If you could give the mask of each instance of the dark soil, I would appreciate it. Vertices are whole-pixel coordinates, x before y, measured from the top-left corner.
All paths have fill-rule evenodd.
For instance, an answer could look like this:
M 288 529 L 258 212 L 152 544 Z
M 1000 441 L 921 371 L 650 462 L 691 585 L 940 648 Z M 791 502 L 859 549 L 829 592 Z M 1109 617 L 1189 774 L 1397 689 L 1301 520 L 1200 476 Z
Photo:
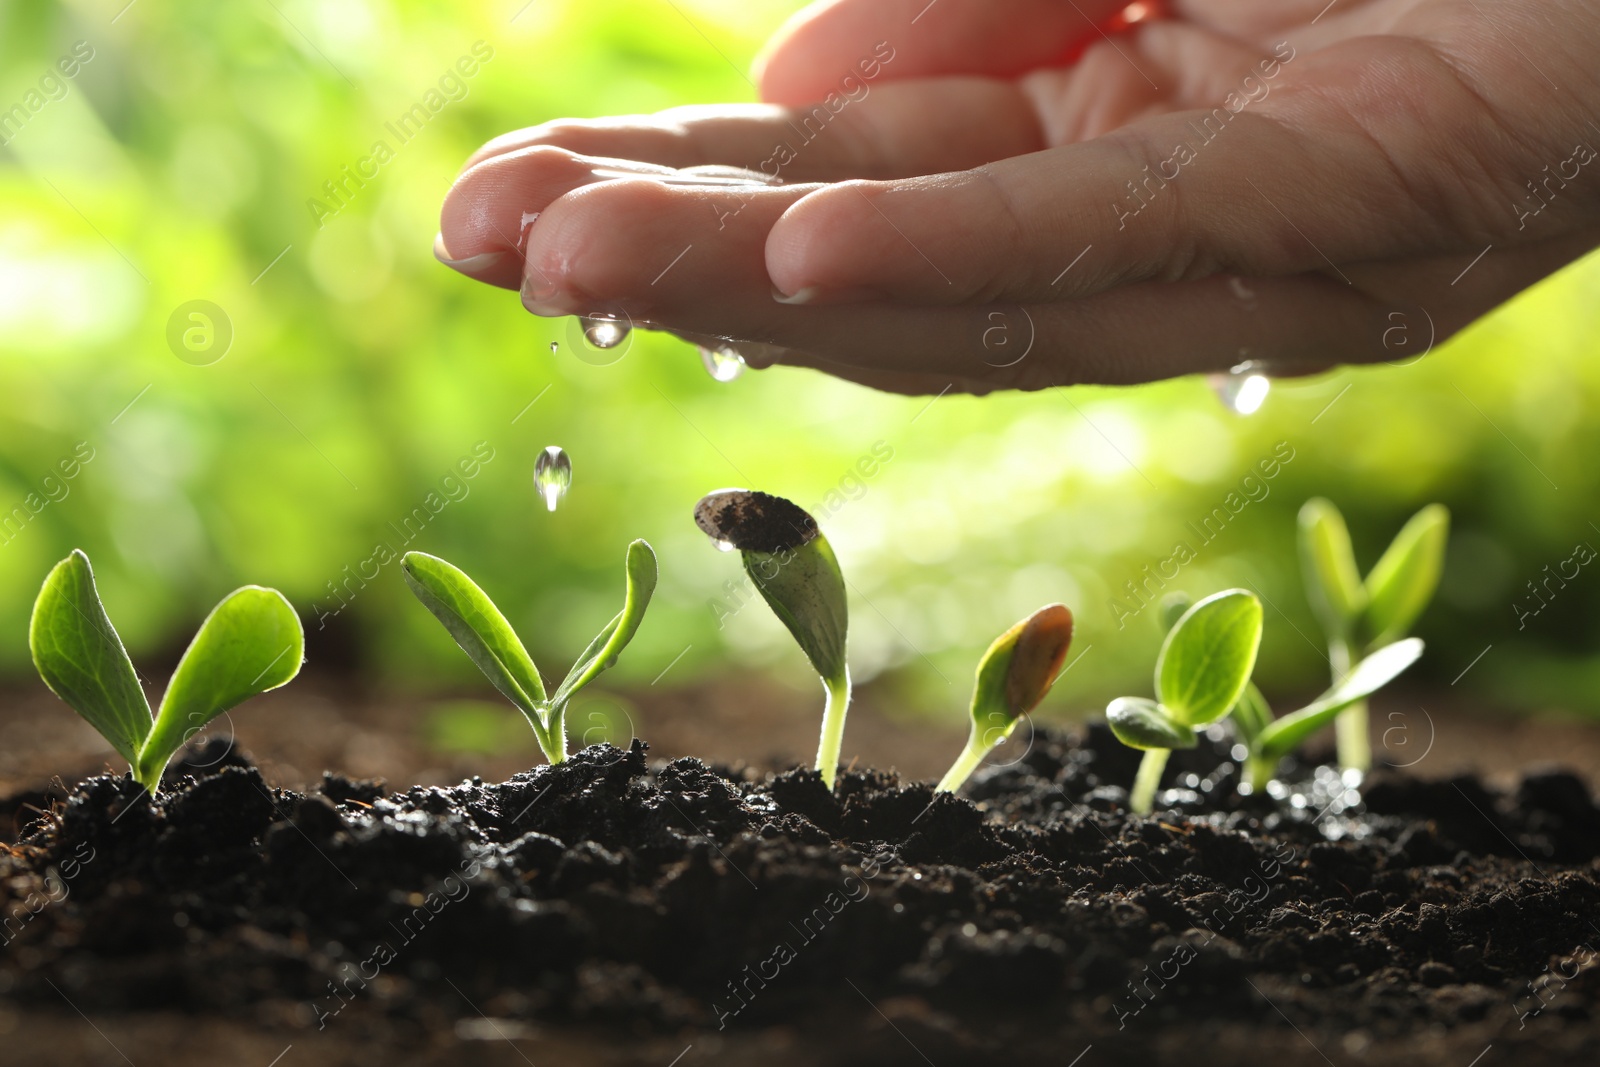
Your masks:
M 19 835 L 0 861 L 0 914 L 8 915 L 0 959 L 0 1015 L 72 1008 L 96 1023 L 161 1011 L 275 1027 L 312 1063 L 321 1042 L 359 1041 L 399 1064 L 450 1033 L 548 1028 L 593 1035 L 591 1062 L 667 1062 L 617 1049 L 691 1045 L 695 1062 L 815 1063 L 1058 1064 L 1146 1063 L 1468 1063 L 1491 1044 L 1481 1063 L 1600 1063 L 1600 811 L 1579 779 L 1557 772 L 1528 774 L 1514 794 L 1493 793 L 1473 777 L 1434 782 L 1376 775 L 1358 797 L 1327 768 L 1305 770 L 1285 796 L 1238 797 L 1225 739 L 1173 758 L 1159 815 L 1131 818 L 1123 806 L 1137 756 L 1094 727 L 1083 740 L 1043 734 L 1019 764 L 979 774 L 961 800 L 876 772 L 842 774 L 834 795 L 808 770 L 757 778 L 682 759 L 651 767 L 644 748 L 598 747 L 504 781 L 389 793 L 379 784 L 329 776 L 314 795 L 269 789 L 244 757 L 207 752 L 172 770 L 154 801 L 128 778 L 93 777 L 64 792 L 13 797 L 0 810 Z

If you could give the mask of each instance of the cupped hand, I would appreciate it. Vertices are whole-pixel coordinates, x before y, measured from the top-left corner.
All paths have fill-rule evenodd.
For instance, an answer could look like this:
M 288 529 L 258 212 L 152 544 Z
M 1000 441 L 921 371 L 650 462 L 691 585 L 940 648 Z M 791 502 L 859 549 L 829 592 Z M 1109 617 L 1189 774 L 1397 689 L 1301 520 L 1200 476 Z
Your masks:
M 1600 7 L 1575 0 L 1176 0 L 1168 17 L 1105 33 L 1123 0 L 834 0 L 804 10 L 779 33 L 756 64 L 763 104 L 681 108 L 651 116 L 551 122 L 500 137 L 473 155 L 445 201 L 437 254 L 467 275 L 513 289 L 537 315 L 614 313 L 697 340 L 735 338 L 752 363 L 806 365 L 876 387 L 915 392 L 1134 382 L 1262 360 L 1276 374 L 1412 355 L 1600 243 Z

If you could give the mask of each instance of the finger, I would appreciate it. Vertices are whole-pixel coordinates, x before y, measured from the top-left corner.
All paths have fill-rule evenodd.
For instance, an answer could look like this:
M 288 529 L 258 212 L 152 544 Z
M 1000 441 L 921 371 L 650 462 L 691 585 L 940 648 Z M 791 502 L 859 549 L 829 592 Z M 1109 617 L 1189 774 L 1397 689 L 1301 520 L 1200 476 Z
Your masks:
M 1037 388 L 1079 382 L 1129 383 L 1228 367 L 1244 359 L 1271 359 L 1295 366 L 1320 366 L 1330 361 L 1393 358 L 1381 345 L 1386 322 L 1373 302 L 1350 287 L 1316 276 L 1253 280 L 1250 300 L 1241 299 L 1224 278 L 1183 284 L 1149 283 L 1055 305 L 924 308 L 875 303 L 811 308 L 772 301 L 762 263 L 766 230 L 793 200 L 813 188 L 693 189 L 645 181 L 620 181 L 580 187 L 549 206 L 530 230 L 527 305 L 539 314 L 627 314 L 634 322 L 677 331 L 745 339 L 788 348 L 866 373 L 938 376 L 951 383 L 984 382 L 996 388 Z
M 837 0 L 805 8 L 778 31 L 753 64 L 764 100 L 795 105 L 824 98 L 841 79 L 878 69 L 882 77 L 896 79 L 963 74 L 1005 77 L 1062 61 L 1080 41 L 1096 33 L 1095 25 L 1125 7 L 1128 0 L 1081 0 L 1068 4 L 1055 0 Z
M 831 181 L 849 178 L 890 178 L 968 168 L 1043 147 L 1032 107 L 1015 83 L 975 78 L 952 78 L 888 84 L 852 79 L 804 106 L 740 105 L 676 108 L 655 115 L 596 120 L 564 120 L 516 131 L 489 142 L 469 159 L 466 170 L 491 159 L 540 145 L 557 146 L 582 155 L 631 159 L 677 168 L 714 164 L 734 166 L 788 181 Z
M 773 229 L 766 261 L 780 292 L 817 301 L 857 298 L 933 303 L 1031 302 L 1072 299 L 1132 281 L 1192 279 L 1224 270 L 1256 276 L 1319 270 L 1344 280 L 1340 264 L 1431 250 L 1482 247 L 1494 184 L 1481 169 L 1456 166 L 1463 143 L 1486 155 L 1506 150 L 1485 127 L 1480 105 L 1458 77 L 1441 74 L 1435 54 L 1417 45 L 1356 43 L 1364 66 L 1377 62 L 1372 50 L 1384 50 L 1386 104 L 1358 98 L 1379 88 L 1340 91 L 1349 64 L 1334 56 L 1325 76 L 1313 65 L 1338 49 L 1299 59 L 1301 78 L 1284 70 L 1295 54 L 1289 45 L 1262 63 L 1279 74 L 1279 85 L 1256 107 L 1239 95 L 1216 109 L 1150 117 L 1113 134 L 957 173 L 877 183 L 851 182 L 823 188 L 795 205 Z
M 444 200 L 435 254 L 443 263 L 478 280 L 507 288 L 519 288 L 523 273 L 524 234 L 533 217 L 560 196 L 582 185 L 608 179 L 595 172 L 631 171 L 642 175 L 672 175 L 670 169 L 621 160 L 582 156 L 557 148 L 535 146 L 500 156 L 473 167 L 458 178 Z
M 548 206 L 529 230 L 524 305 L 539 315 L 621 316 L 634 323 L 690 336 L 738 339 L 816 355 L 867 373 L 940 375 L 943 386 L 956 377 L 983 380 L 994 370 L 984 362 L 983 333 L 988 324 L 975 309 L 943 309 L 931 315 L 925 308 L 861 305 L 834 309 L 791 307 L 773 301 L 763 264 L 767 231 L 787 207 L 815 186 L 786 186 L 739 190 L 684 187 L 643 180 L 609 182 L 577 188 Z M 911 365 L 892 363 L 902 352 L 915 354 Z M 759 351 L 756 363 L 770 362 L 770 351 Z

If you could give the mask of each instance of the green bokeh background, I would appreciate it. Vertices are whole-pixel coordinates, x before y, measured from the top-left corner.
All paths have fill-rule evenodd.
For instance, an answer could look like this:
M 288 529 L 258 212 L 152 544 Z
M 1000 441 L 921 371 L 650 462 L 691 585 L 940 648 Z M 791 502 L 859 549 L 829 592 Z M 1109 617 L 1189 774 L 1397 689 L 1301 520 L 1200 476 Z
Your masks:
M 623 547 L 644 536 L 659 550 L 663 581 L 649 619 L 611 682 L 645 685 L 671 663 L 674 683 L 748 669 L 801 678 L 806 668 L 776 623 L 759 604 L 717 623 L 734 559 L 714 552 L 689 521 L 693 502 L 708 489 L 745 483 L 813 504 L 841 491 L 825 523 L 852 585 L 854 672 L 911 704 L 958 715 L 977 654 L 1004 625 L 1049 599 L 1077 609 L 1081 657 L 1051 703 L 1062 708 L 1145 687 L 1158 635 L 1150 611 L 1120 625 L 1110 598 L 1186 538 L 1200 551 L 1170 586 L 1198 594 L 1244 582 L 1269 602 L 1263 670 L 1269 689 L 1314 689 L 1326 675 L 1292 551 L 1293 514 L 1307 495 L 1327 494 L 1347 510 L 1364 566 L 1417 506 L 1442 499 L 1457 518 L 1443 591 L 1420 629 L 1432 647 L 1418 675 L 1444 689 L 1475 659 L 1468 698 L 1516 709 L 1600 710 L 1600 577 L 1586 570 L 1521 628 L 1514 603 L 1597 529 L 1600 259 L 1578 263 L 1417 362 L 1280 384 L 1257 416 L 1232 416 L 1201 381 L 930 401 L 881 395 L 784 368 L 717 385 L 682 342 L 641 335 L 613 366 L 592 366 L 571 355 L 569 325 L 530 318 L 511 294 L 473 284 L 438 265 L 430 254 L 440 200 L 466 154 L 492 135 L 540 121 L 754 97 L 743 72 L 763 39 L 798 3 L 757 0 L 489 3 L 278 0 L 225 3 L 11 2 L 0 9 L 0 110 L 22 101 L 79 40 L 95 55 L 0 151 L 0 510 L 66 490 L 0 543 L 0 674 L 27 685 L 26 618 L 46 568 L 76 545 L 93 557 L 110 610 L 135 656 L 167 655 L 222 593 L 246 580 L 281 587 L 308 620 L 312 666 L 354 671 L 399 692 L 459 689 L 473 672 L 388 565 L 330 621 L 331 590 L 429 496 L 476 446 L 493 456 L 410 545 L 450 558 L 481 579 L 550 669 L 569 661 L 620 603 Z M 224 308 L 234 335 L 225 359 L 205 367 L 175 359 L 166 335 L 175 308 L 200 298 Z M 403 146 L 385 130 L 481 40 L 493 51 L 464 89 Z M 1186 532 L 1280 447 L 1294 455 L 1209 546 Z M 395 157 L 320 227 L 306 202 L 384 139 Z M 566 447 L 576 468 L 572 494 L 548 515 L 531 490 L 533 460 L 550 443 Z M 1426 322 L 1396 322 L 1397 362 L 1427 348 Z M 82 441 L 95 457 L 68 483 L 43 481 Z M 893 452 L 868 480 L 851 475 L 873 446 Z

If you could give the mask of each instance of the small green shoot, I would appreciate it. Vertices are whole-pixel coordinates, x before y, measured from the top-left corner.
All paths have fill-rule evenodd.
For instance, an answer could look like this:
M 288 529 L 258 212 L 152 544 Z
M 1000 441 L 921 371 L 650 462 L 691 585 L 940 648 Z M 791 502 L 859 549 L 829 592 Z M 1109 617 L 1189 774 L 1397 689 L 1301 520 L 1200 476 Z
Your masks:
M 1188 608 L 1167 633 L 1154 672 L 1157 699 L 1122 697 L 1109 704 L 1106 719 L 1122 743 L 1145 752 L 1130 794 L 1130 809 L 1139 815 L 1151 812 L 1159 781 L 1172 750 L 1196 747 L 1196 731 L 1229 715 L 1246 691 L 1257 658 L 1263 625 L 1263 612 L 1259 599 L 1248 591 L 1236 589 L 1213 594 Z
M 1425 647 L 1418 638 L 1408 638 L 1384 646 L 1358 663 L 1337 683 L 1306 707 L 1274 720 L 1270 708 L 1252 683 L 1232 715 L 1240 741 L 1248 750 L 1245 776 L 1255 794 L 1263 791 L 1281 760 L 1318 730 L 1337 720 L 1339 715 L 1363 701 L 1396 677 L 1420 658 Z
M 565 712 L 572 698 L 617 660 L 638 629 L 657 584 L 658 571 L 655 553 L 647 541 L 637 540 L 629 544 L 625 559 L 626 589 L 624 606 L 581 654 L 553 695 L 547 695 L 539 671 L 509 622 L 479 586 L 459 568 L 439 558 L 420 552 L 407 553 L 401 563 L 408 585 L 492 683 L 527 718 L 546 757 L 553 764 L 566 760 Z
M 811 515 L 787 499 L 756 491 L 729 488 L 705 496 L 694 509 L 697 526 L 721 546 L 740 549 L 742 564 L 765 601 L 789 631 L 825 685 L 826 701 L 816 766 L 829 790 L 834 786 L 851 690 L 846 654 L 848 619 L 845 583 L 836 556 Z
M 303 657 L 303 631 L 299 618 L 281 592 L 257 586 L 244 586 L 220 601 L 200 627 L 174 672 L 158 710 L 153 715 L 128 655 L 100 600 L 88 556 L 76 549 L 47 575 L 33 609 L 29 634 L 33 662 L 46 684 L 105 738 L 129 762 L 134 778 L 153 795 L 173 754 L 209 721 L 257 694 L 280 687 L 297 676 Z
M 1074 621 L 1070 610 L 1060 603 L 1045 606 L 1007 630 L 990 645 L 977 667 L 971 707 L 972 727 L 964 750 L 937 786 L 935 791 L 952 792 L 957 791 L 992 749 L 1006 740 L 1020 721 L 1045 698 L 1060 673 L 1072 640 Z
M 1319 497 L 1304 504 L 1298 518 L 1300 554 L 1309 601 L 1327 637 L 1332 677 L 1336 684 L 1354 669 L 1357 662 L 1405 637 L 1432 599 L 1442 571 L 1449 526 L 1449 511 L 1438 503 L 1425 507 L 1408 521 L 1364 580 L 1360 577 L 1345 520 L 1335 505 Z M 1340 763 L 1345 767 L 1365 771 L 1371 761 L 1365 700 L 1357 699 L 1335 718 Z

